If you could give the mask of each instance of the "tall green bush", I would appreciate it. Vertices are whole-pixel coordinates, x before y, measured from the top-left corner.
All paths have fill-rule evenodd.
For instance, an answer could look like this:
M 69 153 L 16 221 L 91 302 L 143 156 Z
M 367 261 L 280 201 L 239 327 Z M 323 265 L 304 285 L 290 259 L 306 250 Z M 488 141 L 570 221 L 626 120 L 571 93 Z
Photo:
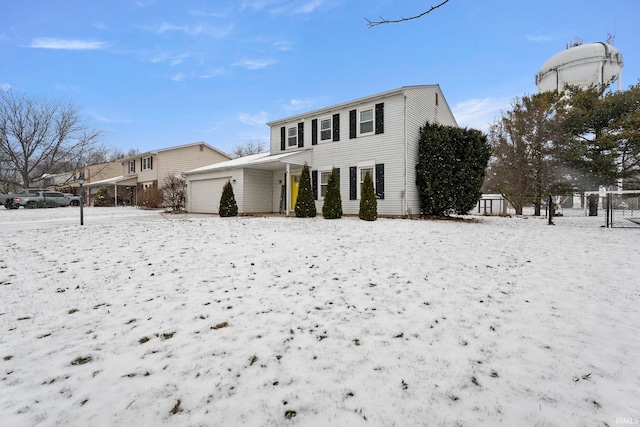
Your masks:
M 295 211 L 296 217 L 316 217 L 316 207 L 313 195 L 310 173 L 308 165 L 305 163 L 301 174 L 298 194 L 295 206 Z
M 322 210 L 324 218 L 329 219 L 334 219 L 341 218 L 343 213 L 337 170 L 334 167 L 328 179 L 326 193 L 324 197 L 324 202 Z
M 219 213 L 220 217 L 230 217 L 237 216 L 238 212 L 238 207 L 235 198 L 232 185 L 230 181 L 227 181 L 223 188 L 223 192 L 220 201 L 219 209 Z
M 360 219 L 368 221 L 375 221 L 377 218 L 377 201 L 372 178 L 370 172 L 367 171 L 364 178 L 362 186 L 360 203 L 359 214 Z
M 491 152 L 486 136 L 480 130 L 454 127 L 427 123 L 420 129 L 419 154 L 416 170 L 417 175 L 416 182 L 420 198 L 421 210 L 421 216 L 444 216 L 452 213 L 465 214 L 475 206 L 481 194 L 481 189 Z

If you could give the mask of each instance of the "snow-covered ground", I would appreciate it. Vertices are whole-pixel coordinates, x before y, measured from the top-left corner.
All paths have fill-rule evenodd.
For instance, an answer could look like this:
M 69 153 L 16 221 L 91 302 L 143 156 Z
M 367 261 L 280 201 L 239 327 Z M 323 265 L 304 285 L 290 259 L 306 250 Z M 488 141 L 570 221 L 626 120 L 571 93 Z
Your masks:
M 479 218 L 476 222 L 392 220 L 365 222 L 352 217 L 336 220 L 263 217 L 219 218 L 164 214 L 130 208 L 85 208 L 85 227 L 80 227 L 78 208 L 0 211 L 0 426 L 146 426 L 169 425 L 204 426 L 612 426 L 640 418 L 639 251 L 637 230 L 548 226 L 543 218 Z

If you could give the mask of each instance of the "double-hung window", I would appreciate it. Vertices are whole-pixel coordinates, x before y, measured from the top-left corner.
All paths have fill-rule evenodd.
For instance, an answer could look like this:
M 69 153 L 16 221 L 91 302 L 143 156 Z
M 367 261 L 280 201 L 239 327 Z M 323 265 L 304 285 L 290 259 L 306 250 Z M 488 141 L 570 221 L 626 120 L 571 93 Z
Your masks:
M 374 128 L 374 113 L 373 108 L 367 108 L 359 111 L 359 134 L 364 134 L 373 132 Z
M 129 172 L 130 174 L 135 173 L 135 160 L 130 160 L 129 163 Z
M 319 199 L 323 200 L 325 196 L 327 191 L 329 178 L 331 174 L 331 171 L 321 171 L 319 172 L 320 176 L 320 186 L 319 191 L 320 189 Z
M 297 138 L 297 131 L 298 133 L 297 127 L 289 127 L 287 131 L 287 139 L 288 147 L 296 146 L 298 145 Z
M 152 169 L 152 160 L 151 156 L 146 157 L 142 158 L 142 170 L 147 170 Z
M 360 172 L 359 181 L 359 190 L 358 199 L 360 199 L 363 192 L 364 184 L 365 177 L 367 173 L 369 173 L 373 183 L 374 189 L 375 191 L 375 182 L 374 167 L 372 166 L 365 166 L 367 167 L 363 167 L 359 168 L 359 174 Z
M 321 141 L 330 140 L 332 137 L 332 120 L 331 118 L 327 118 L 325 119 L 321 119 L 320 122 L 320 139 Z

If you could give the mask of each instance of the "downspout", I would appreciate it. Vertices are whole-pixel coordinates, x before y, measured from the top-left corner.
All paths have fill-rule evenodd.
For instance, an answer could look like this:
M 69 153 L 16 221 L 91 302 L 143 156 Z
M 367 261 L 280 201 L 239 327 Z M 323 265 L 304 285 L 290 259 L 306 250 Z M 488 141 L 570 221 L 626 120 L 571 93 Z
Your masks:
M 408 157 L 407 152 L 408 148 L 407 139 L 407 97 L 405 92 L 404 97 L 404 103 L 403 107 L 404 111 L 403 116 L 404 126 L 404 130 L 403 141 L 404 147 L 403 154 L 404 158 L 403 177 L 403 188 L 401 196 L 401 212 L 402 216 L 407 217 L 407 159 Z

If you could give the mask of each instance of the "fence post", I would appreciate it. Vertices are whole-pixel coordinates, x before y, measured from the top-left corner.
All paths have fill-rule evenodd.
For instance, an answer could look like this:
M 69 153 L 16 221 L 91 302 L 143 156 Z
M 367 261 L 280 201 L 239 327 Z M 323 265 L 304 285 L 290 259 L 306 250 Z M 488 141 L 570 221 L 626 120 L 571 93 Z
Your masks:
M 606 228 L 608 228 L 612 227 L 612 206 L 611 193 L 607 193 L 606 196 L 605 202 L 606 206 Z
M 549 195 L 548 198 L 547 208 L 548 210 L 548 225 L 554 225 L 553 220 L 554 209 L 553 204 L 553 200 L 552 195 Z

